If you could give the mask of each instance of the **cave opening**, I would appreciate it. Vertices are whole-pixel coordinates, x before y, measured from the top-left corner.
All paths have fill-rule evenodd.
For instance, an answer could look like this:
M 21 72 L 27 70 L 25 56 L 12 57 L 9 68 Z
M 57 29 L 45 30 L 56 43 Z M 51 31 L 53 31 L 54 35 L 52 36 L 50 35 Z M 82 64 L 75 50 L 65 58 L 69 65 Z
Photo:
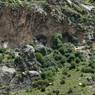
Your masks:
M 47 43 L 47 37 L 44 35 L 37 35 L 36 38 L 38 42 L 44 45 L 48 44 Z

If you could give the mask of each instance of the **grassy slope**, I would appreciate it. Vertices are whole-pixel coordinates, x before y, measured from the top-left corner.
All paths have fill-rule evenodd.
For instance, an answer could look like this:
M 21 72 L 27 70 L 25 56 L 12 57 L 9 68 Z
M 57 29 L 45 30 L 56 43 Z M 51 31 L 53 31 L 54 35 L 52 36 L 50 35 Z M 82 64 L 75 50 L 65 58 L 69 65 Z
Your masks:
M 57 94 L 52 93 L 54 92 L 52 91 L 59 90 L 60 94 L 57 95 L 92 95 L 93 95 L 94 91 L 95 93 L 95 88 L 91 86 L 82 87 L 80 86 L 79 85 L 80 82 L 84 82 L 85 78 L 84 77 L 80 77 L 81 73 L 80 71 L 76 71 L 75 69 L 73 70 L 68 71 L 68 74 L 72 75 L 69 77 L 66 77 L 67 76 L 62 74 L 63 70 L 64 69 L 59 69 L 59 72 L 56 74 L 55 79 L 53 85 L 47 87 L 45 91 L 46 92 L 41 92 L 40 90 L 34 89 L 32 91 L 28 92 L 23 91 L 19 92 L 16 94 L 13 95 L 55 95 Z M 64 76 L 67 78 L 65 80 L 65 84 L 60 84 L 60 82 L 63 76 Z M 73 94 L 67 94 L 67 93 L 70 88 L 74 89 L 73 90 Z M 50 93 L 52 94 L 49 94 Z

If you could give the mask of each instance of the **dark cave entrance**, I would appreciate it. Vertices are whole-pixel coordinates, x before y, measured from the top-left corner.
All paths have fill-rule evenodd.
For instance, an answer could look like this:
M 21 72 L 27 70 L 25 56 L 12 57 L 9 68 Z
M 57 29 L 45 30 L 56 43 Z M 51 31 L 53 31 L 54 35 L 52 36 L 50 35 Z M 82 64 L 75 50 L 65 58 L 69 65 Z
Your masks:
M 36 36 L 36 38 L 38 42 L 43 44 L 44 45 L 48 44 L 47 43 L 47 37 L 43 35 L 40 35 Z

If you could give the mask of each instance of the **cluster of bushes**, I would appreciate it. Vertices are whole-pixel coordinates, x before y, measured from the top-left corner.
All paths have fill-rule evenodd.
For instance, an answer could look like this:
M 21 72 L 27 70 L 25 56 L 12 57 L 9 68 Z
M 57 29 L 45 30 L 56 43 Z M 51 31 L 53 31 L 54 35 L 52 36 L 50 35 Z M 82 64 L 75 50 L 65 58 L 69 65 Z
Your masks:
M 22 5 L 24 0 L 1 0 L 0 3 L 0 4 L 10 6 L 17 6 Z
M 49 52 L 47 53 L 49 54 L 44 53 L 42 53 L 46 51 L 44 49 L 43 52 L 41 51 L 37 51 L 36 53 L 36 57 L 38 61 L 43 65 L 41 66 L 48 68 L 46 67 L 56 66 L 60 66 L 58 67 L 63 66 L 64 66 L 64 65 L 70 68 L 71 69 L 76 67 L 74 66 L 76 66 L 83 61 L 83 57 L 81 53 L 74 50 L 74 45 L 70 43 L 63 43 L 62 33 L 61 35 L 61 33 L 58 33 L 54 34 L 54 35 L 52 39 L 53 43 L 52 48 L 54 49 Z M 47 49 L 46 50 L 47 52 Z
M 44 89 L 49 85 L 49 81 L 47 80 L 39 80 L 34 82 L 33 83 L 33 87 L 36 88 L 40 89 Z
M 54 35 L 52 40 L 53 42 L 52 49 L 48 49 L 45 47 L 42 49 L 38 50 L 37 49 L 35 54 L 37 61 L 39 61 L 41 64 L 42 68 L 42 72 L 41 77 L 42 81 L 39 82 L 45 81 L 52 82 L 54 79 L 53 78 L 56 73 L 58 70 L 58 68 L 62 67 L 66 67 L 66 69 L 67 71 L 62 72 L 65 73 L 62 75 L 67 75 L 65 76 L 70 77 L 69 73 L 68 75 L 67 72 L 69 70 L 74 69 L 82 62 L 83 62 L 83 57 L 81 53 L 76 51 L 75 52 L 74 45 L 70 43 L 64 43 L 63 40 L 62 35 L 61 33 L 57 33 L 55 34 Z M 64 84 L 65 83 L 65 79 L 63 78 L 60 82 L 60 84 Z M 42 85 L 44 86 L 43 82 L 40 86 L 41 87 L 43 88 Z M 39 87 L 39 85 L 37 86 L 36 84 L 36 87 Z
M 94 71 L 91 67 L 87 66 L 84 66 L 81 70 L 82 72 L 87 73 L 94 73 L 95 69 Z
M 84 65 L 81 69 L 82 72 L 87 73 L 95 73 L 95 51 L 93 50 L 92 49 L 91 55 L 88 57 L 90 57 L 88 63 L 84 64 Z
M 0 5 L 10 6 L 14 7 L 23 6 L 28 5 L 26 6 L 31 6 L 34 1 L 35 3 L 35 0 L 4 0 L 0 0 Z M 36 1 L 40 2 L 42 0 L 36 0 Z M 44 0 L 45 2 L 47 1 L 45 0 Z
M 13 62 L 14 60 L 14 56 L 11 52 L 10 53 L 8 49 L 0 48 L 0 60 L 1 64 L 3 62 Z

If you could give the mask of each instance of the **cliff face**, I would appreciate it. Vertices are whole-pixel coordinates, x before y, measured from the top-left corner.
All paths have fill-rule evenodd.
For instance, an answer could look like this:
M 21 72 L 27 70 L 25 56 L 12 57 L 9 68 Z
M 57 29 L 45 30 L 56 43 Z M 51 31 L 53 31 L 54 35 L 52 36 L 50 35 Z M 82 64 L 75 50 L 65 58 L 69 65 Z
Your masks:
M 66 5 L 66 1 L 64 6 L 64 4 L 60 5 L 50 5 L 52 4 L 41 6 L 38 5 L 32 6 L 31 10 L 27 9 L 29 8 L 20 7 L 16 8 L 6 7 L 1 7 L 0 12 L 0 43 L 2 47 L 5 43 L 8 44 L 8 47 L 17 47 L 25 43 L 29 43 L 35 38 L 39 41 L 50 46 L 51 44 L 52 36 L 54 33 L 55 32 L 59 32 L 63 33 L 64 39 L 64 41 L 69 41 L 73 42 L 75 41 L 82 42 L 84 38 L 85 32 L 86 30 L 86 33 L 89 29 L 93 32 L 94 30 L 93 25 L 94 27 L 94 23 L 93 19 L 94 19 L 91 14 L 91 10 L 87 9 L 87 7 L 91 7 L 85 5 L 85 6 L 73 3 L 70 6 L 70 3 L 67 3 Z
M 8 43 L 8 47 L 17 47 L 22 44 L 31 42 L 34 39 L 32 38 L 34 37 L 38 38 L 36 39 L 44 43 L 47 42 L 48 45 L 50 45 L 51 38 L 54 32 L 61 32 L 65 31 L 72 32 L 76 31 L 73 26 L 69 25 L 68 25 L 67 21 L 63 20 L 65 21 L 64 24 L 62 23 L 57 22 L 55 18 L 51 17 L 50 14 L 45 15 L 44 13 L 40 13 L 40 12 L 35 10 L 29 11 L 25 9 L 21 8 L 14 9 L 7 7 L 5 7 L 0 9 L 0 41 L 1 47 L 4 43 Z M 31 36 L 33 35 L 33 37 Z
M 8 42 L 8 46 L 11 47 L 16 47 L 21 44 L 26 42 L 30 42 L 32 38 L 32 34 L 30 24 L 30 22 L 27 15 L 28 15 L 28 12 L 26 10 L 19 8 L 21 9 L 13 9 L 6 7 L 2 8 L 0 10 L 0 41 L 1 45 L 6 42 L 7 44 Z

